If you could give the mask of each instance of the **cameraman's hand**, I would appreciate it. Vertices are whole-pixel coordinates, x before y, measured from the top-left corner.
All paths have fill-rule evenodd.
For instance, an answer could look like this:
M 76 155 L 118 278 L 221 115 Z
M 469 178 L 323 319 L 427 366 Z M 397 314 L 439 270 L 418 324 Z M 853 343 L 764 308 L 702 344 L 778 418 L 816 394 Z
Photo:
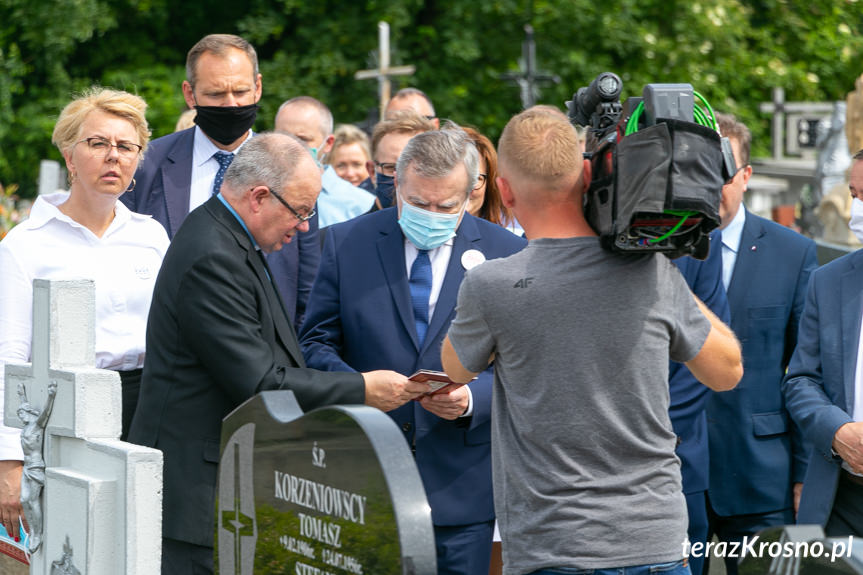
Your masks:
M 392 371 L 381 370 L 363 373 L 365 384 L 365 404 L 386 411 L 392 410 L 429 391 L 431 387 L 426 383 L 421 383 L 410 380 L 405 376 Z

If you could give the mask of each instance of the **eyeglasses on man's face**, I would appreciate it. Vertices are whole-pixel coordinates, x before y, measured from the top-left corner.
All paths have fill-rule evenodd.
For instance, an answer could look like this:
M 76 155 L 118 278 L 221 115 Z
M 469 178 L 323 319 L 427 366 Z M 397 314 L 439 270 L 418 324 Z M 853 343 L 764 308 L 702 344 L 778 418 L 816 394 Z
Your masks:
M 281 197 L 281 195 L 271 188 L 268 188 L 271 194 L 286 208 L 298 219 L 300 223 L 306 222 L 313 218 L 317 211 L 313 208 L 307 215 L 303 216 L 301 215 Z
M 383 163 L 375 161 L 374 164 L 376 168 L 376 171 L 386 176 L 394 176 L 396 169 L 396 163 Z
M 115 144 L 103 137 L 90 137 L 79 141 L 75 144 L 86 143 L 89 150 L 94 158 L 103 158 L 109 155 L 112 148 L 116 148 L 120 158 L 124 160 L 131 160 L 137 157 L 142 150 L 142 146 L 138 144 L 126 141 L 121 141 Z

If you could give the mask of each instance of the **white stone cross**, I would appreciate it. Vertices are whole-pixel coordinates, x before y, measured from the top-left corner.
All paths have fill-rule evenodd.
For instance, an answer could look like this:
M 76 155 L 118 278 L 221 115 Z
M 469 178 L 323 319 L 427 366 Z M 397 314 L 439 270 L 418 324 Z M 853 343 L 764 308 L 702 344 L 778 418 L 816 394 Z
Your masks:
M 80 572 L 89 575 L 158 575 L 160 569 L 161 527 L 162 455 L 160 451 L 120 441 L 122 400 L 119 376 L 116 372 L 95 368 L 95 289 L 92 281 L 52 281 L 36 279 L 34 283 L 32 364 L 5 366 L 4 416 L 6 425 L 21 428 L 22 424 L 16 413 L 19 404 L 18 383 L 24 383 L 29 403 L 40 408 L 46 404 L 48 383 L 57 382 L 57 393 L 45 433 L 44 453 L 46 478 L 43 492 L 44 530 L 42 546 L 31 557 L 30 575 L 50 575 L 52 562 L 60 562 L 71 550 L 71 562 Z
M 379 94 L 380 120 L 384 119 L 384 113 L 391 96 L 391 87 L 390 76 L 411 75 L 415 72 L 415 67 L 411 65 L 390 67 L 390 49 L 389 24 L 382 21 L 378 23 L 379 39 L 378 59 L 379 63 L 378 69 L 362 70 L 355 73 L 355 79 L 359 80 L 370 79 L 377 79 L 379 83 Z

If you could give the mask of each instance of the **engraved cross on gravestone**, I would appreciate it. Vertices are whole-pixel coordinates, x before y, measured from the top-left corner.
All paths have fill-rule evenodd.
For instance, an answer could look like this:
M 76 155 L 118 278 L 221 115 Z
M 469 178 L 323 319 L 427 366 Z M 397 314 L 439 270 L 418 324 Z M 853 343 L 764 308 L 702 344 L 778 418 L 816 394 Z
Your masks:
M 43 453 L 45 464 L 45 484 L 43 493 L 44 527 L 43 545 L 31 557 L 31 575 L 57 573 L 59 563 L 70 573 L 80 572 L 89 575 L 157 575 L 160 571 L 162 459 L 160 451 L 119 441 L 121 426 L 121 389 L 117 372 L 95 368 L 95 290 L 93 281 L 52 281 L 36 279 L 33 292 L 33 343 L 31 349 L 32 364 L 5 366 L 4 416 L 6 425 L 21 428 L 24 424 L 17 416 L 19 384 L 23 385 L 28 401 L 35 406 L 46 406 L 49 384 L 56 382 L 56 396 L 51 414 L 46 423 Z
M 223 420 L 216 521 L 216 572 L 225 575 L 434 575 L 437 571 L 431 512 L 414 459 L 400 429 L 387 414 L 366 406 L 328 406 L 304 414 L 291 391 L 263 391 L 237 408 Z

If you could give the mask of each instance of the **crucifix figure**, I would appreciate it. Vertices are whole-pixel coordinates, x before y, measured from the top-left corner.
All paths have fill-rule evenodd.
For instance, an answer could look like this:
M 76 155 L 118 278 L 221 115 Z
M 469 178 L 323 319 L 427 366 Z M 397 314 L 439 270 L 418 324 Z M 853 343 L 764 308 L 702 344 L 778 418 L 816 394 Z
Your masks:
M 45 461 L 43 455 L 45 426 L 51 413 L 57 390 L 57 381 L 51 381 L 47 387 L 48 397 L 43 408 L 40 410 L 28 402 L 24 383 L 18 383 L 18 393 L 21 402 L 17 411 L 18 417 L 24 424 L 21 433 L 21 440 L 24 456 L 21 485 L 20 499 L 29 525 L 29 553 L 35 553 L 41 545 L 43 532 L 43 514 L 41 502 L 42 489 L 45 483 Z
M 519 86 L 522 104 L 525 110 L 535 105 L 539 90 L 538 83 L 543 82 L 551 82 L 555 84 L 560 82 L 559 76 L 537 70 L 536 57 L 536 48 L 533 27 L 527 23 L 524 27 L 525 33 L 525 39 L 522 45 L 522 57 L 519 63 L 520 71 L 501 74 L 501 79 L 513 81 Z
M 355 80 L 377 79 L 379 86 L 379 104 L 380 118 L 383 119 L 386 106 L 391 96 L 391 86 L 390 77 L 412 75 L 416 68 L 412 65 L 390 67 L 390 49 L 389 26 L 387 22 L 380 21 L 378 25 L 379 38 L 378 69 L 362 70 L 355 73 Z

